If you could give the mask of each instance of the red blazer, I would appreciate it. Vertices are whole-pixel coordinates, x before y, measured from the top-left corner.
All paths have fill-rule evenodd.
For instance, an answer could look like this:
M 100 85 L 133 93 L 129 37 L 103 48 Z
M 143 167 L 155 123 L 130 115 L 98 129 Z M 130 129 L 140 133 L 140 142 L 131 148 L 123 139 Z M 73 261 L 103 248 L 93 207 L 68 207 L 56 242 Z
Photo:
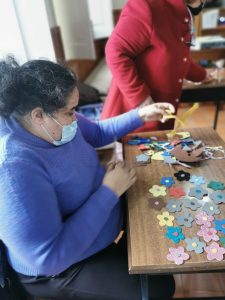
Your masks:
M 190 44 L 191 39 L 190 28 L 190 15 L 183 0 L 128 0 L 121 14 L 120 19 L 106 45 L 106 59 L 113 76 L 112 83 L 102 113 L 102 119 L 118 115 L 134 108 L 150 95 L 155 102 L 169 102 L 177 106 L 182 89 L 183 79 L 185 78 L 192 81 L 198 82 L 203 80 L 206 76 L 206 71 L 199 65 L 193 62 L 190 56 Z M 147 124 L 138 131 L 149 130 L 163 129 L 163 125 L 158 122 L 152 122 Z M 164 126 L 169 127 L 167 122 Z

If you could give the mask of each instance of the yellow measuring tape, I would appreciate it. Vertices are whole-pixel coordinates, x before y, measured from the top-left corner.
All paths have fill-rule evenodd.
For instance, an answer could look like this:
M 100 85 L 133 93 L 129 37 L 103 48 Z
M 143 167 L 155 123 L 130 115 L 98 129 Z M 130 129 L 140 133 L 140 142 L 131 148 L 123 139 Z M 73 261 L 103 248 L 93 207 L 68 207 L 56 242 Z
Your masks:
M 174 137 L 177 132 L 185 123 L 188 119 L 193 113 L 193 112 L 199 108 L 199 103 L 195 103 L 189 110 L 184 113 L 179 117 L 176 116 L 171 114 L 164 116 L 164 118 L 169 119 L 174 119 L 176 120 L 175 127 L 171 132 L 166 135 L 170 138 Z

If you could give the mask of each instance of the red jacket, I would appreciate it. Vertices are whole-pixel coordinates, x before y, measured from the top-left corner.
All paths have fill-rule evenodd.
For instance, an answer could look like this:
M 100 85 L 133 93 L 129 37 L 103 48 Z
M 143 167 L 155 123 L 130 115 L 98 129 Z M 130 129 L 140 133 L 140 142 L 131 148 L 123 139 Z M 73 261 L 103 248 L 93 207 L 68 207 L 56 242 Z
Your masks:
M 206 76 L 206 71 L 199 65 L 193 62 L 190 56 L 190 43 L 191 39 L 190 28 L 190 15 L 183 0 L 128 0 L 121 14 L 120 19 L 106 45 L 106 59 L 113 76 L 111 85 L 102 114 L 102 119 L 118 115 L 134 108 L 142 102 L 150 95 L 155 102 L 169 102 L 177 106 L 182 89 L 183 79 L 185 78 L 192 81 L 202 81 Z M 139 131 L 148 130 L 163 129 L 163 125 L 156 122 L 151 122 L 142 127 Z M 164 126 L 169 127 L 167 122 Z

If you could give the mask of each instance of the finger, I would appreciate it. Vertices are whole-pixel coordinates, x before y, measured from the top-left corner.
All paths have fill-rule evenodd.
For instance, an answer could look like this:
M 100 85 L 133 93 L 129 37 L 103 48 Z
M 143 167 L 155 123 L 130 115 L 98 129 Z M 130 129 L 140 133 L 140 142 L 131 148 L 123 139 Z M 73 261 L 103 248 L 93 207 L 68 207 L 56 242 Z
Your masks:
M 109 170 L 109 171 L 114 169 L 116 164 L 116 162 L 114 161 L 109 161 L 106 166 L 107 170 Z
M 157 103 L 157 108 L 164 110 L 164 111 L 169 110 L 169 114 L 170 113 L 174 114 L 175 113 L 175 109 L 173 105 L 171 103 L 163 102 L 161 103 Z

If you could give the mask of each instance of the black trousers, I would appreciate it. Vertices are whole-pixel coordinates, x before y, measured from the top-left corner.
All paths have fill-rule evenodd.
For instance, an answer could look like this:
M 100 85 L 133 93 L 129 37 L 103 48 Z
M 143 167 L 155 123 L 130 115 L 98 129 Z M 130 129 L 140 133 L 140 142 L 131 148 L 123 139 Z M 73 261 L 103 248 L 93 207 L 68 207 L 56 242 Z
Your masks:
M 48 298 L 65 300 L 69 299 L 78 300 L 141 300 L 141 296 L 140 277 L 137 275 L 128 275 L 127 253 L 125 241 L 124 237 L 117 245 L 113 244 L 102 251 L 83 261 L 70 267 L 65 271 L 54 277 L 34 276 L 27 276 L 17 273 L 20 281 L 25 289 L 32 295 Z M 149 282 L 150 296 L 153 299 L 163 299 L 167 300 L 172 299 L 175 289 L 175 283 L 172 275 L 156 275 L 154 276 L 149 276 Z

